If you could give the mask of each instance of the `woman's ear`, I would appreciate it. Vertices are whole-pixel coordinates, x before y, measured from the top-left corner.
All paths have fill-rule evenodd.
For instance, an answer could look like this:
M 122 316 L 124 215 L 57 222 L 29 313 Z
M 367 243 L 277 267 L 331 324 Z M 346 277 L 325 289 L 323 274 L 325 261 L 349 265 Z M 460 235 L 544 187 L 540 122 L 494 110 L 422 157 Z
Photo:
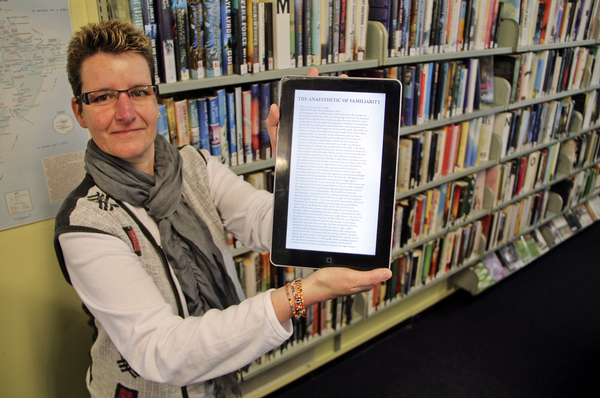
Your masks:
M 77 99 L 78 98 L 73 97 L 71 100 L 71 104 L 73 112 L 81 127 L 83 128 L 87 128 L 87 125 L 83 116 L 81 112 L 80 113 L 81 106 Z

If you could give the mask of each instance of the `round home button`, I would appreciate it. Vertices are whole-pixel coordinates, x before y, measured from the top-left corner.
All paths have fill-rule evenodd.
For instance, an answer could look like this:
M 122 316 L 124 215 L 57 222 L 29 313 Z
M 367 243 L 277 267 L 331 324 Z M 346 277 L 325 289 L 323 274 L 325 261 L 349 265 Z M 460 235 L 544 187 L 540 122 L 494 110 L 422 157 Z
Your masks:
M 329 264 L 333 264 L 333 258 L 329 256 L 327 257 L 326 258 L 326 263 Z

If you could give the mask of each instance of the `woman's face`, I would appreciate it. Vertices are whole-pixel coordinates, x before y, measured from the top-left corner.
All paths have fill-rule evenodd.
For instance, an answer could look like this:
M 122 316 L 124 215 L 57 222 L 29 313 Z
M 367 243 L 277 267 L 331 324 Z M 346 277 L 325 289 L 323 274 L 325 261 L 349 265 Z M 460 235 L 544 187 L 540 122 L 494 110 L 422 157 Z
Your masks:
M 115 104 L 98 106 L 82 104 L 80 113 L 78 101 L 73 97 L 72 107 L 79 124 L 84 128 L 88 129 L 94 142 L 105 152 L 121 159 L 135 167 L 153 175 L 154 159 L 154 140 L 157 133 L 158 105 L 156 98 L 148 101 L 133 103 L 126 93 L 120 93 Z M 100 53 L 85 60 L 81 68 L 82 89 L 83 93 L 101 90 L 127 90 L 135 87 L 153 85 L 147 61 L 139 54 L 133 53 L 112 54 Z

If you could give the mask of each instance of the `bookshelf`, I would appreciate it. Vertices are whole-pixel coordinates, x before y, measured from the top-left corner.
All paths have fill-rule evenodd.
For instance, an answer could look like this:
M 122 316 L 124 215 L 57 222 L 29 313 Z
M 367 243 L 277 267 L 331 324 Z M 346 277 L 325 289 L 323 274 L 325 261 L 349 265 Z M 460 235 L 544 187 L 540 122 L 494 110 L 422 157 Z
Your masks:
M 480 280 L 474 267 L 484 256 L 495 252 L 539 228 L 546 239 L 551 234 L 544 225 L 598 194 L 597 189 L 568 208 L 560 195 L 551 190 L 556 184 L 598 166 L 599 159 L 574 170 L 572 157 L 559 153 L 554 178 L 547 183 L 518 194 L 499 204 L 494 204 L 492 198 L 495 194 L 491 188 L 485 187 L 481 209 L 442 228 L 394 250 L 393 257 L 398 258 L 460 229 L 474 225 L 482 219 L 530 197 L 547 191 L 547 208 L 537 222 L 526 226 L 508 240 L 490 248 L 484 236 L 473 249 L 473 255 L 451 269 L 417 285 L 403 294 L 382 300 L 375 306 L 372 294 L 356 295 L 353 320 L 348 325 L 290 346 L 283 352 L 262 358 L 260 364 L 253 363 L 241 386 L 244 397 L 260 397 L 276 390 L 349 351 L 399 323 L 405 321 L 460 289 L 466 290 L 474 295 L 480 294 L 484 291 L 478 287 Z M 589 39 L 540 44 L 521 44 L 521 24 L 514 19 L 504 18 L 500 20 L 497 47 L 479 50 L 459 51 L 396 57 L 389 55 L 389 36 L 386 28 L 381 22 L 369 21 L 367 27 L 367 42 L 364 60 L 316 65 L 320 73 L 330 73 L 437 62 L 457 61 L 499 55 L 515 55 L 581 47 L 598 49 L 600 44 L 600 17 L 596 16 L 595 26 Z M 574 110 L 565 136 L 517 150 L 504 156 L 501 156 L 503 143 L 500 132 L 494 131 L 491 137 L 489 161 L 436 179 L 399 194 L 397 200 L 408 199 L 478 173 L 483 173 L 495 166 L 523 158 L 574 138 L 600 129 L 600 122 L 583 129 L 584 114 Z M 494 101 L 471 112 L 401 128 L 402 137 L 465 122 L 471 122 L 479 118 L 524 109 L 531 106 L 569 99 L 574 96 L 600 90 L 600 83 L 510 103 L 511 85 L 505 78 L 494 77 Z M 286 69 L 195 79 L 159 85 L 161 96 L 221 87 L 230 87 L 277 80 L 289 74 L 305 75 L 311 67 Z M 268 159 L 231 167 L 234 172 L 241 175 L 272 168 L 274 160 Z M 236 248 L 232 253 L 235 258 L 249 252 L 244 248 Z M 600 62 L 600 54 L 596 53 L 596 62 Z

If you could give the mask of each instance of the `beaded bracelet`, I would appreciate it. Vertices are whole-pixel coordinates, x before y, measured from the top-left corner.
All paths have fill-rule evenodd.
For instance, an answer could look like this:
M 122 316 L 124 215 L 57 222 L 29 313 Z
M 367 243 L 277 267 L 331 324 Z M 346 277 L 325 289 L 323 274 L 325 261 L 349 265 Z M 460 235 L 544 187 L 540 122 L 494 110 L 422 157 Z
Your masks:
M 295 305 L 295 309 L 293 312 L 295 317 L 297 318 L 306 316 L 306 311 L 303 294 L 302 289 L 301 279 L 299 278 L 291 283 L 292 292 L 294 297 Z
M 290 285 L 291 286 L 289 282 L 288 282 L 285 287 L 286 287 L 286 292 L 287 298 L 291 308 L 292 313 L 294 317 L 297 317 L 297 313 L 294 304 L 291 299 L 289 291 L 291 289 Z

